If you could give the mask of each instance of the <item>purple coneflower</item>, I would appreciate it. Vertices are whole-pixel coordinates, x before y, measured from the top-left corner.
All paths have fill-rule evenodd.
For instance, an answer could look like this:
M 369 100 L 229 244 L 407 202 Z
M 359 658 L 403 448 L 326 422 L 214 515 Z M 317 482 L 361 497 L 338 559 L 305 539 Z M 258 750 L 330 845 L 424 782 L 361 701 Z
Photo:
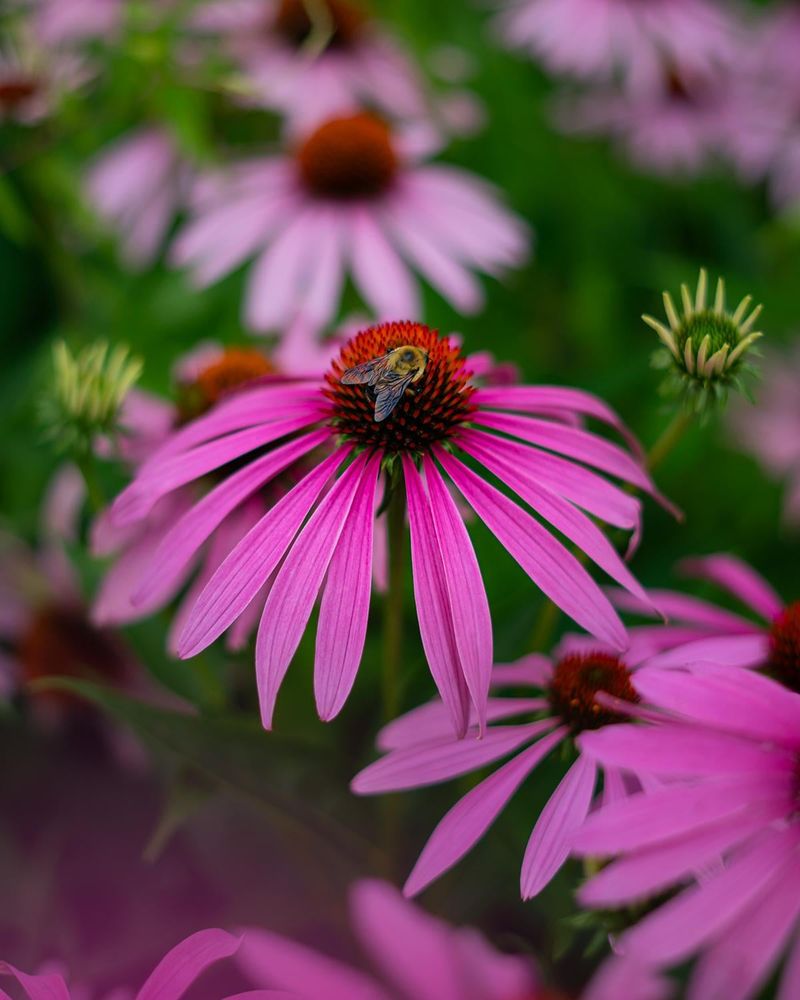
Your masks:
M 460 860 L 480 840 L 524 781 L 548 754 L 580 733 L 625 720 L 623 716 L 596 697 L 601 691 L 615 700 L 634 703 L 639 700 L 631 683 L 631 671 L 622 658 L 597 645 L 573 653 L 569 640 L 556 660 L 535 653 L 512 665 L 495 665 L 491 677 L 493 690 L 512 688 L 526 691 L 524 696 L 490 696 L 486 712 L 490 724 L 480 739 L 457 740 L 452 731 L 447 712 L 440 702 L 427 703 L 386 726 L 378 736 L 378 745 L 387 755 L 366 768 L 351 783 L 357 794 L 375 794 L 428 786 L 480 769 L 514 754 L 511 759 L 473 788 L 445 815 L 431 835 L 404 887 L 407 895 L 416 895 Z M 523 861 L 520 882 L 523 899 L 535 896 L 550 882 L 569 855 L 572 835 L 589 812 L 599 771 L 591 760 L 579 755 L 541 812 L 533 827 Z M 609 800 L 626 794 L 627 782 L 620 771 L 612 768 L 604 774 L 604 797 Z M 478 735 L 474 714 L 471 729 Z
M 579 898 L 585 906 L 609 909 L 644 903 L 672 889 L 676 893 L 617 939 L 617 951 L 655 967 L 676 964 L 702 952 L 687 994 L 690 1000 L 744 1000 L 757 994 L 784 952 L 790 951 L 777 995 L 783 1000 L 800 996 L 800 939 L 796 930 L 800 908 L 800 831 L 797 772 L 800 745 L 800 697 L 767 678 L 751 673 L 707 666 L 702 676 L 678 671 L 639 671 L 634 682 L 642 700 L 666 712 L 663 722 L 613 727 L 579 737 L 582 754 L 605 768 L 635 768 L 655 781 L 648 790 L 602 808 L 589 819 L 573 840 L 578 853 L 596 858 L 622 854 L 579 890 Z
M 729 59 L 734 49 L 735 33 L 733 22 L 722 6 L 708 0 L 506 0 L 499 21 L 500 31 L 509 44 L 529 51 L 552 71 L 587 78 L 611 79 L 617 70 L 635 82 L 650 75 L 663 59 L 679 60 L 700 70 Z
M 172 254 L 176 264 L 189 266 L 198 285 L 211 284 L 255 254 L 258 258 L 250 273 L 245 308 L 245 323 L 256 331 L 284 330 L 300 320 L 321 329 L 335 317 L 347 273 L 367 304 L 381 318 L 419 314 L 418 289 L 411 270 L 416 269 L 459 310 L 472 313 L 481 306 L 482 292 L 472 270 L 494 274 L 525 259 L 529 242 L 525 225 L 500 205 L 493 187 L 468 173 L 448 166 L 418 164 L 385 122 L 371 114 L 359 113 L 325 122 L 307 136 L 293 151 L 239 165 L 223 176 L 201 180 L 194 195 L 191 218 L 178 235 Z
M 445 475 L 534 582 L 574 620 L 617 650 L 626 646 L 626 632 L 611 604 L 573 554 L 518 502 L 525 504 L 579 547 L 622 586 L 646 601 L 644 592 L 590 516 L 636 533 L 641 503 L 598 473 L 608 473 L 651 493 L 655 489 L 636 455 L 576 425 L 586 415 L 622 429 L 617 416 L 597 398 L 578 390 L 547 386 L 475 387 L 469 365 L 453 342 L 421 324 L 402 322 L 368 328 L 346 343 L 324 379 L 302 379 L 288 385 L 267 385 L 243 391 L 178 431 L 148 460 L 111 508 L 110 522 L 120 530 L 138 524 L 180 487 L 238 463 L 163 539 L 134 599 L 157 604 L 217 525 L 294 462 L 306 460 L 312 467 L 254 526 L 217 569 L 192 608 L 177 647 L 181 657 L 196 655 L 245 615 L 262 613 L 255 655 L 263 725 L 271 727 L 277 692 L 302 636 L 318 594 L 322 591 L 315 660 L 315 690 L 320 717 L 330 719 L 340 711 L 355 678 L 367 630 L 376 492 L 383 469 L 390 510 L 401 513 L 407 501 L 417 615 L 430 669 L 461 736 L 467 729 L 470 700 L 483 723 L 493 655 L 491 621 L 481 573 L 461 515 L 447 487 Z M 394 350 L 410 347 L 425 358 L 385 420 L 376 420 L 377 390 L 365 384 L 345 384 L 343 374 L 356 366 L 387 359 Z M 514 500 L 487 481 L 490 473 L 516 494 Z M 463 461 L 467 456 L 484 468 L 479 474 Z

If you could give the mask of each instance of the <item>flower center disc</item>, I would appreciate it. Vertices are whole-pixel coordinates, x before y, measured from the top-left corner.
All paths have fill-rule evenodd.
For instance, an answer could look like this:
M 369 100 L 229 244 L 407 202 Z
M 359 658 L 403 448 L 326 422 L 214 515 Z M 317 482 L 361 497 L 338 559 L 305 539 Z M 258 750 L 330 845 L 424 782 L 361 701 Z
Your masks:
M 368 20 L 367 14 L 356 5 L 346 0 L 323 0 L 330 16 L 332 33 L 327 47 L 342 50 L 352 48 L 362 37 L 364 28 Z M 302 0 L 282 0 L 272 23 L 272 29 L 294 47 L 299 48 L 307 41 L 312 31 L 312 25 L 306 5 Z
M 243 348 L 230 348 L 225 350 L 220 358 L 202 370 L 193 382 L 181 388 L 178 406 L 182 419 L 187 420 L 201 415 L 216 405 L 223 396 L 247 383 L 267 375 L 274 374 L 276 370 L 270 361 L 258 350 Z
M 623 716 L 598 703 L 595 699 L 598 692 L 605 692 L 613 697 L 633 703 L 639 702 L 639 698 L 631 683 L 629 669 L 615 656 L 599 653 L 568 655 L 557 664 L 550 687 L 549 696 L 552 708 L 575 733 L 585 730 L 597 729 L 607 724 L 622 721 Z
M 391 139 L 389 127 L 378 117 L 364 112 L 350 116 L 333 119 L 323 124 L 306 139 L 297 152 L 297 162 L 302 183 L 312 195 L 328 199 L 345 200 L 375 197 L 385 192 L 391 185 L 397 171 L 398 163 Z
M 469 419 L 474 409 L 470 400 L 474 391 L 463 357 L 457 347 L 425 325 L 409 322 L 393 322 L 372 327 L 356 335 L 342 350 L 326 377 L 325 395 L 334 404 L 333 425 L 339 433 L 359 445 L 380 448 L 391 453 L 419 453 L 448 438 Z M 428 354 L 423 376 L 407 388 L 388 418 L 380 422 L 375 420 L 375 388 L 362 384 L 346 385 L 341 382 L 342 374 L 355 366 L 383 358 L 388 352 L 405 345 L 417 346 Z
M 0 80 L 0 110 L 13 111 L 36 94 L 39 88 L 38 82 L 32 77 L 25 77 L 21 76 L 16 78 L 9 78 L 5 80 Z
M 727 344 L 732 348 L 739 342 L 740 338 L 739 330 L 729 317 L 722 315 L 711 310 L 705 310 L 683 320 L 675 335 L 676 342 L 680 350 L 684 348 L 687 340 L 691 337 L 695 354 L 707 335 L 709 338 L 709 347 L 706 355 L 710 357 Z
M 791 690 L 800 693 L 800 601 L 796 601 L 786 607 L 778 616 L 773 623 L 770 633 L 769 645 L 770 649 L 768 665 L 769 672 L 779 681 Z

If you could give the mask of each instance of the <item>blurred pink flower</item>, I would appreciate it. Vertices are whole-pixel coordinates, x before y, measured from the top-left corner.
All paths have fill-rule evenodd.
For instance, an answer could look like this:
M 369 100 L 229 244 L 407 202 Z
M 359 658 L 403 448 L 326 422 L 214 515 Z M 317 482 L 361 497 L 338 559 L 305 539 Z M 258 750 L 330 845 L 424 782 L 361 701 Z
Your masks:
M 354 886 L 350 895 L 352 922 L 359 942 L 376 975 L 353 967 L 296 942 L 261 929 L 245 929 L 236 962 L 255 984 L 286 988 L 298 1000 L 423 1000 L 543 1000 L 550 994 L 539 986 L 531 960 L 498 952 L 479 932 L 469 928 L 454 928 L 409 903 L 388 883 L 365 879 Z
M 177 945 L 167 953 L 135 996 L 135 1000 L 179 1000 L 199 977 L 212 965 L 235 954 L 240 944 L 240 938 L 218 929 L 209 929 L 195 933 Z M 58 973 L 27 974 L 5 962 L 0 962 L 0 975 L 9 976 L 15 980 L 30 1000 L 78 1000 L 78 993 L 71 992 L 64 977 Z M 279 1000 L 288 994 L 267 992 L 261 995 Z M 227 1000 L 237 1000 L 232 996 Z
M 408 505 L 417 614 L 430 669 L 461 736 L 467 729 L 470 700 L 483 724 L 492 662 L 491 621 L 481 573 L 462 518 L 446 486 L 440 466 L 484 522 L 537 585 L 577 622 L 617 649 L 626 646 L 626 632 L 609 602 L 577 559 L 534 518 L 462 462 L 455 449 L 476 459 L 616 580 L 643 600 L 647 597 L 601 531 L 581 509 L 622 529 L 638 532 L 641 503 L 597 474 L 604 471 L 653 494 L 654 487 L 636 454 L 572 424 L 586 414 L 625 432 L 617 416 L 597 398 L 578 390 L 553 387 L 474 387 L 468 363 L 451 341 L 419 323 L 389 323 L 361 332 L 344 347 L 326 377 L 246 390 L 178 431 L 147 461 L 110 509 L 108 523 L 120 531 L 132 531 L 188 484 L 257 450 L 283 442 L 224 478 L 163 537 L 133 599 L 157 606 L 174 587 L 206 538 L 226 516 L 241 513 L 243 503 L 291 463 L 317 452 L 310 472 L 260 519 L 223 561 L 194 602 L 178 642 L 179 656 L 194 656 L 242 619 L 262 613 L 256 648 L 256 669 L 263 724 L 271 727 L 277 693 L 305 629 L 318 593 L 323 590 L 316 645 L 315 690 L 319 715 L 327 721 L 341 711 L 361 660 L 369 613 L 374 514 L 379 475 L 385 462 L 404 474 L 403 489 Z M 374 392 L 368 386 L 342 383 L 344 371 L 379 359 L 404 344 L 428 352 L 421 379 L 399 399 L 388 420 L 376 421 Z
M 125 135 L 101 152 L 89 168 L 86 183 L 87 198 L 96 212 L 118 231 L 123 255 L 129 266 L 144 267 L 151 263 L 163 245 L 165 238 L 189 187 L 189 171 L 171 137 L 159 128 L 143 128 Z
M 426 119 L 429 110 L 424 85 L 410 57 L 378 25 L 357 0 L 322 0 L 322 8 L 330 14 L 332 35 L 322 52 L 312 51 L 309 46 L 314 41 L 307 8 L 303 0 L 213 0 L 200 5 L 192 19 L 194 29 L 222 36 L 226 47 L 244 70 L 243 90 L 249 99 L 287 114 L 292 132 L 311 129 L 326 119 L 362 105 L 370 105 L 396 119 L 413 120 Z
M 6 42 L 0 49 L 0 126 L 5 122 L 13 122 L 24 125 L 35 125 L 54 111 L 62 94 L 74 90 L 86 81 L 85 68 L 79 59 L 62 51 L 48 52 L 31 37 L 24 35 L 20 40 Z
M 568 641 L 554 659 L 534 653 L 511 665 L 496 665 L 491 672 L 492 689 L 526 689 L 526 696 L 490 696 L 486 718 L 492 723 L 528 716 L 537 720 L 489 726 L 481 739 L 454 739 L 446 709 L 440 701 L 430 702 L 389 723 L 378 735 L 378 747 L 387 754 L 363 770 L 351 783 L 356 794 L 378 794 L 427 786 L 467 774 L 514 754 L 513 758 L 475 786 L 448 811 L 431 835 L 404 887 L 406 895 L 416 895 L 465 856 L 480 840 L 521 785 L 548 754 L 580 732 L 624 721 L 625 717 L 595 700 L 599 691 L 621 701 L 637 702 L 627 661 L 590 641 L 576 653 Z M 525 900 L 540 893 L 560 869 L 570 853 L 571 837 L 589 812 L 599 772 L 591 760 L 579 755 L 537 818 L 522 863 L 520 889 Z M 602 795 L 606 802 L 625 795 L 636 768 L 631 766 L 627 778 L 617 769 L 606 770 Z M 478 735 L 474 712 L 471 733 Z
M 31 26 L 36 36 L 43 45 L 65 47 L 97 39 L 108 41 L 119 32 L 124 12 L 124 0 L 28 0 L 25 4 L 31 13 Z
M 797 760 L 800 749 L 800 696 L 757 674 L 709 667 L 702 676 L 676 671 L 641 670 L 634 681 L 643 700 L 667 714 L 652 725 L 620 726 L 582 735 L 578 741 L 584 756 L 607 768 L 635 768 L 655 781 L 646 791 L 605 807 L 590 817 L 574 839 L 575 851 L 594 858 L 622 854 L 578 891 L 584 906 L 606 909 L 645 903 L 667 890 L 677 889 L 677 895 L 655 908 L 616 941 L 619 953 L 655 967 L 678 964 L 701 951 L 687 994 L 690 1000 L 745 1000 L 758 994 L 785 950 L 790 950 L 777 995 L 783 1000 L 800 996 L 800 940 L 796 928 L 800 909 L 800 824 L 797 806 Z
M 771 355 L 764 360 L 761 366 L 762 381 L 757 405 L 745 404 L 738 405 L 731 411 L 729 426 L 736 443 L 757 458 L 766 472 L 772 477 L 786 481 L 787 489 L 784 505 L 784 514 L 787 524 L 800 525 L 800 345 L 795 345 L 792 351 L 786 356 Z
M 510 45 L 527 50 L 551 71 L 586 78 L 611 79 L 618 70 L 634 84 L 652 75 L 663 59 L 680 62 L 699 70 L 707 70 L 717 63 L 727 61 L 736 50 L 737 25 L 723 5 L 710 0 L 542 0 L 506 0 L 498 21 L 499 32 Z
M 396 135 L 378 118 L 361 113 L 325 122 L 290 153 L 238 165 L 226 175 L 202 179 L 194 191 L 190 221 L 180 230 L 171 254 L 175 264 L 191 267 L 195 282 L 202 287 L 218 280 L 253 255 L 259 256 L 250 273 L 244 311 L 245 324 L 257 331 L 283 330 L 299 322 L 317 330 L 329 324 L 337 312 L 345 277 L 349 274 L 366 303 L 380 319 L 419 314 L 419 292 L 411 270 L 415 269 L 461 312 L 476 312 L 482 305 L 482 292 L 472 270 L 496 274 L 525 260 L 529 243 L 526 225 L 502 207 L 492 186 L 465 171 L 439 165 L 421 165 L 410 150 L 410 134 Z

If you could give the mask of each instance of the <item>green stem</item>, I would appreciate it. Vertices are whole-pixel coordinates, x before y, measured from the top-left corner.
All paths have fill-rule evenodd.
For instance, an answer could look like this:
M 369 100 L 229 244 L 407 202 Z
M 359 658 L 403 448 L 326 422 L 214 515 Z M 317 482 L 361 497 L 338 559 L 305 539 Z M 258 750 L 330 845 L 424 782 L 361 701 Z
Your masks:
M 648 469 L 652 472 L 672 451 L 679 442 L 693 422 L 693 415 L 688 409 L 684 408 L 679 410 L 647 453 L 646 461 Z
M 395 718 L 398 706 L 403 634 L 403 610 L 405 555 L 405 525 L 406 499 L 403 485 L 390 484 L 387 488 L 392 490 L 387 509 L 388 533 L 388 587 L 384 607 L 382 697 L 384 721 L 388 722 Z
M 85 451 L 76 457 L 75 461 L 85 483 L 89 505 L 93 514 L 98 514 L 106 507 L 106 499 L 98 478 L 95 460 L 91 451 Z

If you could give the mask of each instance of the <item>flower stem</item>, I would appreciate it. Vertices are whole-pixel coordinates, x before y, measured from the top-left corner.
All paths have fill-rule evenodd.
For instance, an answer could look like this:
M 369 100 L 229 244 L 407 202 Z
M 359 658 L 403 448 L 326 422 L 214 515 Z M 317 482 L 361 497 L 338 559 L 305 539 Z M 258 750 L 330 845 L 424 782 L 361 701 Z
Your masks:
M 94 457 L 89 450 L 76 456 L 75 461 L 85 483 L 89 505 L 92 514 L 97 515 L 106 507 L 105 497 L 97 476 L 97 472 Z
M 403 635 L 403 605 L 405 554 L 405 523 L 406 501 L 404 486 L 391 483 L 387 486 L 392 492 L 387 507 L 388 537 L 388 587 L 384 607 L 382 694 L 383 717 L 385 722 L 391 721 L 397 714 Z
M 682 438 L 693 421 L 693 414 L 686 408 L 681 407 L 659 437 L 649 450 L 646 457 L 646 463 L 649 470 L 653 471 L 672 451 Z

